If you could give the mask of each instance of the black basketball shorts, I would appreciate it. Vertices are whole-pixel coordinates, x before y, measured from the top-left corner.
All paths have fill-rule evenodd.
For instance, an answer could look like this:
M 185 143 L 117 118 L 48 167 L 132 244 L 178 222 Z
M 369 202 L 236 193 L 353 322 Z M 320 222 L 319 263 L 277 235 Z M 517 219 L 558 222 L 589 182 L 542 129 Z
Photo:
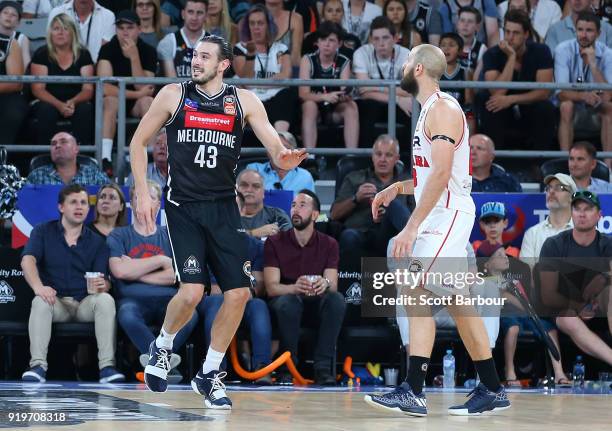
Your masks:
M 234 197 L 219 200 L 182 203 L 178 206 L 166 200 L 165 205 L 166 222 L 171 244 L 176 275 L 180 283 L 195 283 L 210 286 L 209 267 L 214 275 L 222 291 L 252 286 L 251 265 L 248 254 L 248 237 L 242 230 L 240 214 Z

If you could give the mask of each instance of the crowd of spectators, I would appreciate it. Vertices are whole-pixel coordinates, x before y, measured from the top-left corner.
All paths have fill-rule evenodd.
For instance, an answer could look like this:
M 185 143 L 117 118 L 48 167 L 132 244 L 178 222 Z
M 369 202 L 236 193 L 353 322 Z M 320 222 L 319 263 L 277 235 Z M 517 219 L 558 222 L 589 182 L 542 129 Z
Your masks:
M 5 54 L 0 61 L 0 74 L 20 75 L 27 71 L 35 75 L 72 76 L 189 77 L 193 46 L 201 35 L 213 34 L 225 36 L 235 47 L 235 61 L 227 77 L 285 79 L 289 78 L 370 79 L 398 78 L 409 50 L 421 43 L 439 44 L 447 57 L 448 69 L 443 79 L 454 81 L 472 80 L 508 82 L 610 83 L 612 78 L 612 29 L 606 9 L 588 0 L 508 0 L 497 4 L 492 0 L 429 1 L 423 0 L 340 0 L 284 2 L 280 0 L 172 0 L 97 1 L 91 0 L 27 0 L 23 2 L 7 1 L 0 2 L 0 48 Z M 451 92 L 466 110 L 471 133 L 481 132 L 491 137 L 498 149 L 569 149 L 576 136 L 597 139 L 604 151 L 612 150 L 612 111 L 609 93 L 597 91 L 570 91 L 490 89 L 477 91 L 457 89 Z M 343 125 L 345 147 L 370 147 L 380 132 L 376 125 L 387 121 L 388 87 L 310 87 L 256 86 L 251 88 L 264 104 L 275 129 L 296 134 L 305 147 L 337 146 L 337 142 L 319 142 L 318 125 Z M 81 144 L 92 144 L 93 85 L 35 84 L 25 87 L 15 82 L 0 83 L 0 99 L 16 108 L 2 118 L 3 133 L 0 144 L 22 142 L 44 144 L 59 130 L 70 130 Z M 104 84 L 103 169 L 110 174 L 117 119 L 117 85 Z M 143 117 L 157 89 L 150 85 L 136 85 L 126 88 L 127 116 Z M 26 34 L 16 31 L 22 17 L 48 19 L 48 35 L 43 47 L 30 43 Z M 413 98 L 396 87 L 397 123 L 407 126 L 412 115 Z M 400 141 L 403 148 L 410 141 Z
M 595 83 L 612 83 L 612 29 L 604 12 L 587 0 L 567 0 L 567 17 L 554 0 L 509 0 L 496 5 L 494 1 L 354 0 L 299 1 L 286 11 L 284 1 L 166 0 L 105 1 L 79 0 L 1 1 L 0 7 L 0 74 L 13 75 L 105 76 L 189 78 L 194 44 L 204 34 L 222 35 L 234 44 L 233 75 L 244 78 L 398 79 L 410 49 L 424 42 L 439 45 L 447 58 L 447 70 L 442 80 L 457 81 Z M 342 124 L 346 148 L 372 147 L 371 167 L 350 172 L 339 185 L 329 217 L 344 229 L 334 238 L 319 231 L 315 223 L 322 212 L 311 173 L 300 167 L 286 172 L 269 162 L 251 163 L 237 175 L 236 190 L 244 231 L 250 239 L 255 287 L 244 318 L 251 338 L 249 369 L 261 368 L 272 361 L 272 328 L 277 327 L 281 351 L 289 350 L 296 359 L 301 326 L 318 328 L 314 358 L 315 379 L 320 384 L 334 384 L 334 370 L 330 369 L 346 306 L 337 283 L 340 257 L 385 256 L 389 241 L 406 224 L 412 203 L 400 197 L 373 218 L 369 204 L 378 190 L 411 176 L 399 158 L 410 144 L 382 134 L 375 124 L 387 122 L 388 87 L 287 87 L 249 86 L 260 97 L 286 148 L 338 145 L 320 141 L 317 126 Z M 160 226 L 148 236 L 139 224 L 126 225 L 127 204 L 121 188 L 108 182 L 118 113 L 118 86 L 104 83 L 103 166 L 79 154 L 79 144 L 93 143 L 93 84 L 32 84 L 28 94 L 19 82 L 0 83 L 0 103 L 13 107 L 0 118 L 0 144 L 14 144 L 26 124 L 36 124 L 30 131 L 32 144 L 50 144 L 50 158 L 27 175 L 29 184 L 65 184 L 59 198 L 60 220 L 36 226 L 23 253 L 22 264 L 27 282 L 36 294 L 30 317 L 31 361 L 23 379 L 45 381 L 51 321 L 95 321 L 101 381 L 116 381 L 125 378 L 115 367 L 114 340 L 117 320 L 140 354 L 145 356 L 153 335 L 149 327 L 160 323 L 167 303 L 176 290 L 167 230 Z M 598 193 L 612 193 L 610 182 L 592 176 L 598 164 L 595 145 L 576 138 L 587 132 L 606 151 L 612 151 L 612 101 L 606 92 L 493 89 L 478 91 L 456 89 L 451 92 L 464 108 L 472 135 L 470 139 L 473 192 L 521 192 L 520 181 L 495 162 L 495 149 L 569 149 L 568 172 L 545 176 L 543 183 L 549 217 L 526 231 L 521 249 L 503 243 L 509 215 L 501 202 L 491 202 L 477 214 L 486 241 L 474 244 L 473 252 L 485 261 L 492 281 L 525 262 L 531 283 L 539 278 L 545 304 L 562 312 L 546 324 L 547 331 L 558 344 L 557 330 L 568 335 L 581 350 L 612 366 L 612 350 L 595 332 L 612 328 L 590 314 L 605 304 L 597 276 L 587 280 L 590 287 L 564 303 L 566 285 L 555 291 L 564 269 L 552 257 L 611 257 L 609 238 L 595 229 L 602 214 Z M 166 135 L 163 129 L 155 138 L 147 172 L 152 199 L 159 204 L 168 175 Z M 513 364 L 517 338 L 525 323 L 503 317 L 491 334 L 503 333 L 506 381 L 518 380 Z M 212 278 L 212 295 L 204 298 L 176 343 L 184 344 L 201 317 L 206 335 L 223 300 Z M 157 88 L 150 85 L 127 86 L 127 115 L 140 118 L 146 113 Z M 48 17 L 46 42 L 32 53 L 27 37 L 16 30 L 22 17 Z M 415 100 L 398 86 L 396 94 L 398 124 L 409 125 Z M 293 191 L 290 213 L 264 204 L 265 190 Z M 92 224 L 83 224 L 89 210 L 85 185 L 99 185 Z M 556 381 L 566 382 L 562 363 L 553 361 Z M 551 258 L 536 271 L 534 259 Z M 171 362 L 173 369 L 182 361 L 178 354 Z M 285 369 L 277 380 L 289 382 Z M 88 272 L 98 272 L 98 276 L 85 281 Z

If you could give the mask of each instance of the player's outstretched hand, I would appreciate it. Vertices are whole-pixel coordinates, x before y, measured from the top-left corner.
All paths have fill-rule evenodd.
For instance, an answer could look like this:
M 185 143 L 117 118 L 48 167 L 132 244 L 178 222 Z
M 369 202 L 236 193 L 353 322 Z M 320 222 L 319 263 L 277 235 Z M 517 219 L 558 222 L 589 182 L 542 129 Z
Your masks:
M 136 189 L 136 216 L 139 222 L 145 225 L 147 233 L 152 234 L 155 230 L 155 225 L 154 210 L 151 198 L 147 189 L 141 190 Z
M 402 258 L 411 257 L 414 243 L 416 239 L 417 234 L 416 230 L 411 229 L 406 226 L 395 238 L 392 253 L 392 257 L 397 258 Z
M 288 149 L 284 148 L 278 155 L 278 157 L 276 161 L 276 165 L 280 168 L 285 170 L 289 170 L 293 169 L 298 166 L 304 160 L 309 156 L 305 149 L 295 150 Z
M 377 193 L 373 199 L 371 204 L 372 214 L 373 219 L 376 220 L 379 216 L 380 206 L 388 207 L 393 200 L 397 197 L 398 193 L 398 188 L 394 183 L 383 190 Z

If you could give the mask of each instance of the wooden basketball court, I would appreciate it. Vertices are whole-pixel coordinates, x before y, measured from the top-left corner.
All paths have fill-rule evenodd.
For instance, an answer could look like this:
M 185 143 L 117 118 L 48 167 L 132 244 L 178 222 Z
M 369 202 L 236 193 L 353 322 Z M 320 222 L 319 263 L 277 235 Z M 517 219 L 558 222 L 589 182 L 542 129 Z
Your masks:
M 334 389 L 298 388 L 258 388 L 243 386 L 228 388 L 235 407 L 231 413 L 217 412 L 204 409 L 201 397 L 192 392 L 187 385 L 173 386 L 165 394 L 156 394 L 146 391 L 142 385 L 127 384 L 115 385 L 46 383 L 41 385 L 4 382 L 0 384 L 0 429 L 21 429 L 25 427 L 48 430 L 54 429 L 110 431 L 147 430 L 278 430 L 366 430 L 371 431 L 398 430 L 480 430 L 501 429 L 513 431 L 551 429 L 558 430 L 609 430 L 612 423 L 612 395 L 599 394 L 545 393 L 541 391 L 512 391 L 509 396 L 513 404 L 512 408 L 495 416 L 466 418 L 447 416 L 446 411 L 447 406 L 463 402 L 468 391 L 445 392 L 428 389 L 427 395 L 429 414 L 427 418 L 386 415 L 367 406 L 363 401 L 363 395 L 373 388 Z

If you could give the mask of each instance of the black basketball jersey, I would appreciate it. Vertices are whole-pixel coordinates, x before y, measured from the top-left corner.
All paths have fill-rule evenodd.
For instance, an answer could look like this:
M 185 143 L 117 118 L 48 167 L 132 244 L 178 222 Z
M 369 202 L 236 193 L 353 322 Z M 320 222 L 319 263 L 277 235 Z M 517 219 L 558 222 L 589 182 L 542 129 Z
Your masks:
M 193 47 L 189 45 L 189 43 L 183 36 L 183 32 L 179 29 L 174 34 L 176 45 L 174 59 L 174 64 L 177 77 L 190 79 L 192 77 L 191 72 L 191 63 L 193 55 Z M 202 36 L 209 36 L 210 34 L 205 31 Z
M 181 84 L 181 100 L 174 114 L 166 124 L 168 148 L 168 188 L 167 199 L 171 202 L 176 203 L 205 200 L 235 196 L 236 167 L 240 155 L 244 117 L 235 86 L 224 84 L 218 94 L 209 96 L 199 89 L 193 81 L 188 81 Z
M 483 43 L 474 38 L 472 46 L 470 49 L 469 53 L 461 52 L 459 56 L 459 62 L 461 66 L 467 69 L 472 69 L 472 70 L 476 69 L 478 61 L 478 56 L 483 45 Z
M 0 75 L 6 75 L 6 61 L 10 53 L 11 45 L 14 39 L 12 37 L 8 37 L 0 34 Z
M 448 74 L 445 70 L 445 72 L 440 79 L 440 81 L 467 81 L 467 70 L 461 66 L 458 66 L 452 74 Z M 444 91 L 456 99 L 462 107 L 464 107 L 465 101 L 465 89 L 453 88 L 448 88 L 444 90 Z
M 337 53 L 331 66 L 327 68 L 323 68 L 321 64 L 318 51 L 307 56 L 310 62 L 311 70 L 310 79 L 340 79 L 341 71 L 347 66 L 349 61 L 348 58 L 341 54 Z M 339 91 L 341 87 L 331 87 L 311 87 L 311 91 L 314 93 L 325 93 Z
M 418 11 L 415 17 L 411 22 L 417 31 L 420 35 L 423 43 L 428 43 L 428 36 L 429 24 L 432 11 L 432 7 L 426 3 L 419 1 L 417 4 Z

